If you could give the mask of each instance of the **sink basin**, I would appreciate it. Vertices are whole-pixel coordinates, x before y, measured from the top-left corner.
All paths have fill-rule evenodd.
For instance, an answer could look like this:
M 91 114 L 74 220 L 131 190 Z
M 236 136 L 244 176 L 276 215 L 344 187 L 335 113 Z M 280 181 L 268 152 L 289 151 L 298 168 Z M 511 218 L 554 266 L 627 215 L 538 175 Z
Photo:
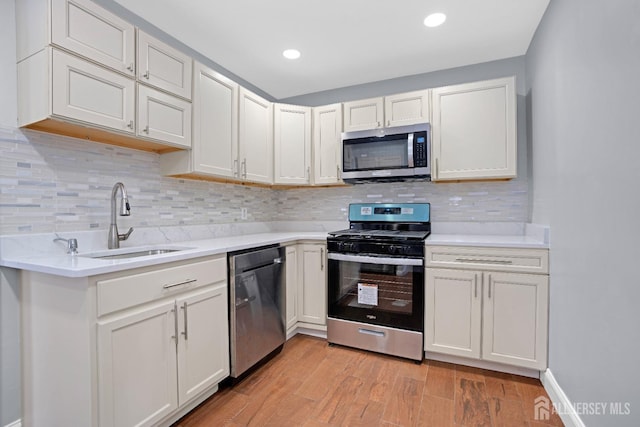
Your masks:
M 188 248 L 175 249 L 177 248 L 158 248 L 160 249 L 137 250 L 130 252 L 123 252 L 115 254 L 111 254 L 103 252 L 94 254 L 82 255 L 82 256 L 91 258 L 96 259 L 102 259 L 106 260 L 115 259 L 124 259 L 140 257 L 158 255 L 170 253 L 180 251 Z

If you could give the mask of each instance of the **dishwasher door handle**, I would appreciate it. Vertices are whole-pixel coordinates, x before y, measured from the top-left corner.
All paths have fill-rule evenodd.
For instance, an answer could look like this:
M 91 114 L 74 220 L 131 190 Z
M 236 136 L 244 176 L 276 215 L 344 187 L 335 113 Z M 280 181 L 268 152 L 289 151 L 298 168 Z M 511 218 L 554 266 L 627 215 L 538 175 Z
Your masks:
M 248 305 L 257 298 L 255 297 L 257 296 L 250 296 L 250 297 L 242 299 L 236 299 L 236 308 L 240 308 Z

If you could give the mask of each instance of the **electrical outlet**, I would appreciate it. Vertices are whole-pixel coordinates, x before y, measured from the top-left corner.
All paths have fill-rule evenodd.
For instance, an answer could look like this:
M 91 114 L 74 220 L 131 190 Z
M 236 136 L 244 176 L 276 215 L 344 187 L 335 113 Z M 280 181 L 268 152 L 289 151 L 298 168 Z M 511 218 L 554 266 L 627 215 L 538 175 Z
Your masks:
M 247 208 L 243 207 L 242 209 L 241 207 L 241 219 L 246 220 L 248 216 Z

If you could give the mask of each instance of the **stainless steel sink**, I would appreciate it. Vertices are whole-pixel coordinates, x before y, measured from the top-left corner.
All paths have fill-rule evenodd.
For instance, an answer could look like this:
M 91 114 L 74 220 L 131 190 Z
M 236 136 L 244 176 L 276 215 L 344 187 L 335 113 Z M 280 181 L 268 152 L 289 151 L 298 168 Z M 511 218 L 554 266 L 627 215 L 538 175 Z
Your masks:
M 123 259 L 156 255 L 158 255 L 180 251 L 185 249 L 173 249 L 164 248 L 160 249 L 138 250 L 137 251 L 114 254 L 95 254 L 83 255 L 86 257 L 97 259 Z

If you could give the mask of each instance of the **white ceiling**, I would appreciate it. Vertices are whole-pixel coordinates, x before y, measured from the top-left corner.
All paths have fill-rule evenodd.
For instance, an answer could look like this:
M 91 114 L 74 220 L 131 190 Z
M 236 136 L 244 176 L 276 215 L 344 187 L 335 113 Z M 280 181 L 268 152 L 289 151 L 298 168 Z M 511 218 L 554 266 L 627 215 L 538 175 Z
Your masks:
M 124 7 L 277 99 L 365 83 L 517 56 L 524 55 L 550 0 L 269 0 L 114 0 Z M 423 26 L 424 17 L 433 12 L 447 13 L 447 21 L 437 29 Z M 295 61 L 284 59 L 282 50 L 293 47 L 301 51 L 302 57 Z

